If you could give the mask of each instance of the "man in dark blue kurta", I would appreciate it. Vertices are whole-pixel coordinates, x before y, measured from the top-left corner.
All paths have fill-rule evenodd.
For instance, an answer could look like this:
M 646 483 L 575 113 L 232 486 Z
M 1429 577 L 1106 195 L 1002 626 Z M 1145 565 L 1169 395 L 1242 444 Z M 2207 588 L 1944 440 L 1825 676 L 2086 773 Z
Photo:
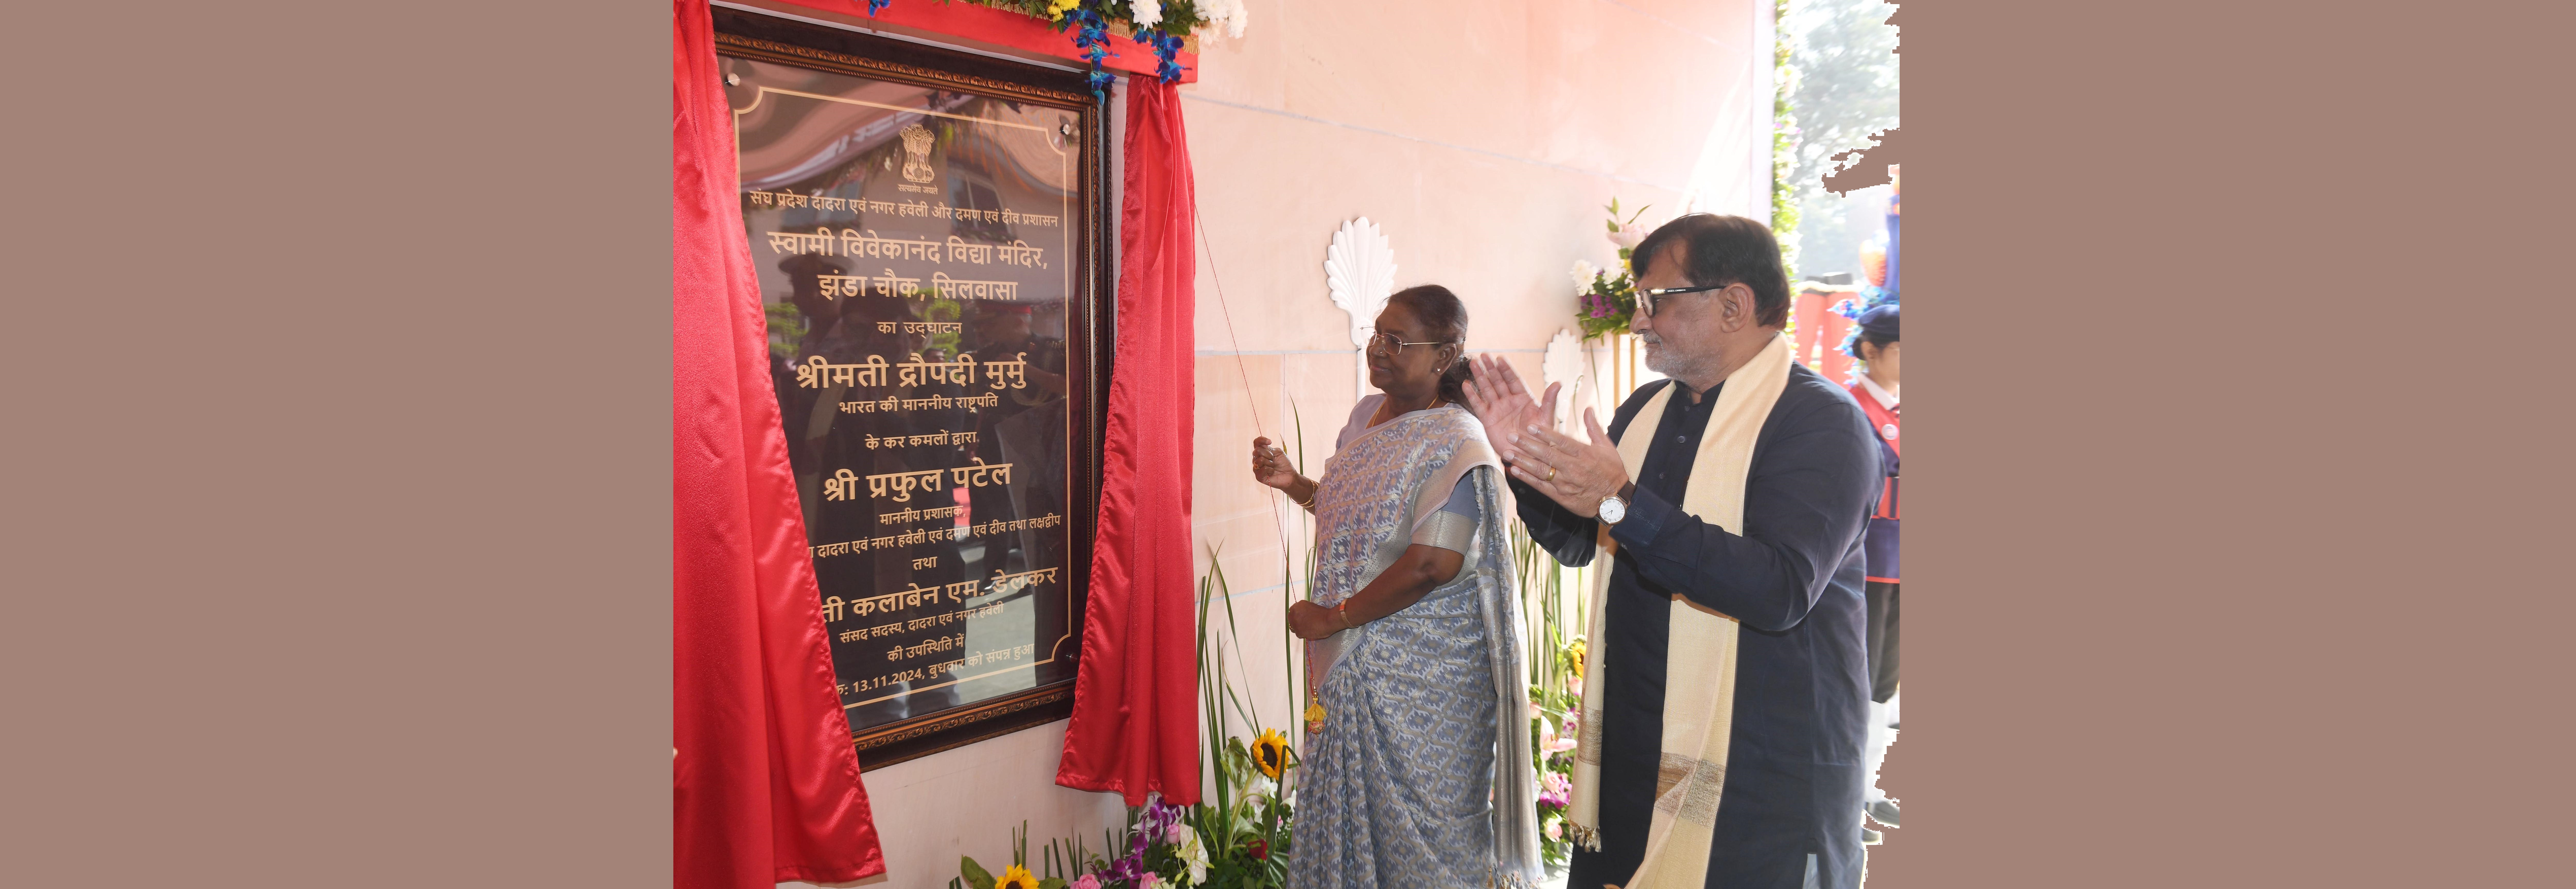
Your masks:
M 1599 851 L 1577 849 L 1568 886 L 1586 889 L 1627 882 L 1643 856 L 1657 790 L 1672 597 L 1679 596 L 1740 621 L 1732 724 L 1705 885 L 1732 889 L 1858 886 L 1860 875 L 1861 750 L 1869 688 L 1864 640 L 1864 528 L 1884 479 L 1878 447 L 1861 409 L 1843 389 L 1798 364 L 1758 432 L 1744 485 L 1742 528 L 1723 528 L 1681 511 L 1687 484 L 1721 386 L 1784 324 L 1789 293 L 1768 228 L 1740 217 L 1693 215 L 1659 228 L 1633 251 L 1642 303 L 1632 327 L 1646 344 L 1648 366 L 1673 377 L 1641 388 L 1620 407 L 1605 434 L 1622 441 L 1640 410 L 1664 386 L 1680 386 L 1666 402 L 1658 432 L 1633 480 L 1608 441 L 1583 442 L 1542 428 L 1557 391 L 1538 404 L 1499 360 L 1480 362 L 1471 401 L 1509 462 L 1520 515 L 1539 544 L 1568 566 L 1592 562 L 1599 523 L 1608 520 L 1615 549 L 1600 638 L 1589 643 L 1606 658 L 1601 713 L 1585 715 L 1583 728 L 1601 733 Z

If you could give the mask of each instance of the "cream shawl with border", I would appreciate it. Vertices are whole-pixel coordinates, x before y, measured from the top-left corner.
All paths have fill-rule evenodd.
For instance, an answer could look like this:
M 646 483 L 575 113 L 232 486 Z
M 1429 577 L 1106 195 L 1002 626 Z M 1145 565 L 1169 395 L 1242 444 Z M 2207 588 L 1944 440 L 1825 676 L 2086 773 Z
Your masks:
M 1623 886 L 1627 889 L 1702 888 L 1727 761 L 1736 674 L 1738 622 L 1675 594 L 1671 605 L 1657 792 L 1643 862 Z M 1742 530 L 1743 500 L 1752 452 L 1762 427 L 1786 386 L 1793 359 L 1786 337 L 1776 336 L 1758 355 L 1725 380 L 1697 452 L 1681 511 L 1728 529 Z M 1568 821 L 1578 842 L 1598 851 L 1601 742 L 1599 730 L 1605 671 L 1619 669 L 1617 657 L 1602 644 L 1606 601 L 1616 546 L 1606 525 L 1600 525 L 1590 604 L 1583 709 Z M 1637 476 L 1676 387 L 1668 384 L 1634 415 L 1617 449 L 1631 479 Z

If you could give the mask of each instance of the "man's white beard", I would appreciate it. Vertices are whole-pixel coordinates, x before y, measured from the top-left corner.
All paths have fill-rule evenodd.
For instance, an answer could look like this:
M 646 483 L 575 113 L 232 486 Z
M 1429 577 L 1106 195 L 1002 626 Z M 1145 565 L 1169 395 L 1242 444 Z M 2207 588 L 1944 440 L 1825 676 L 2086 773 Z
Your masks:
M 1684 377 L 1697 367 L 1696 363 L 1685 359 L 1667 344 L 1662 344 L 1660 337 L 1648 338 L 1642 335 L 1640 340 L 1650 346 L 1645 353 L 1644 365 L 1648 370 L 1674 378 Z

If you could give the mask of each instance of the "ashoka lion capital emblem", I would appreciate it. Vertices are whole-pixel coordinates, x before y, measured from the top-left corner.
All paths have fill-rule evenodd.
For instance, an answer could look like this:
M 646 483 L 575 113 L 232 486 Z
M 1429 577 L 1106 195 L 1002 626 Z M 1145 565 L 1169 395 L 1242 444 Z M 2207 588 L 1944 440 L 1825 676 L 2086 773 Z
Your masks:
M 928 162 L 928 155 L 935 141 L 934 133 L 917 123 L 900 130 L 899 134 L 903 141 L 908 156 L 900 172 L 906 180 L 918 183 L 927 183 L 935 180 L 935 174 Z

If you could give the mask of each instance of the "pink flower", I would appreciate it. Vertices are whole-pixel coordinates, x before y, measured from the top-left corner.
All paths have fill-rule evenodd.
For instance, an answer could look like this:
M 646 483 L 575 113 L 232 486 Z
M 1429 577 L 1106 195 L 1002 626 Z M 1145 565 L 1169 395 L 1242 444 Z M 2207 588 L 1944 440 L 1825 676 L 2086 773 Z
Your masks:
M 1633 223 L 1621 226 L 1619 231 L 1607 234 L 1608 239 L 1617 246 L 1626 249 L 1632 249 L 1649 233 L 1641 226 Z
M 1557 736 L 1549 740 L 1545 753 L 1557 753 L 1575 749 L 1579 746 L 1579 742 L 1576 738 L 1569 736 Z
M 1160 878 L 1158 873 L 1149 871 L 1143 875 L 1139 885 L 1140 889 L 1153 889 L 1160 884 Z
M 1550 821 L 1547 826 L 1545 831 L 1547 838 L 1551 841 L 1557 841 L 1561 839 L 1562 829 L 1562 821 Z
M 1543 805 L 1563 807 L 1569 804 L 1571 796 L 1570 782 L 1563 774 L 1548 772 L 1540 779 L 1540 792 L 1537 797 L 1537 802 Z
M 1100 889 L 1100 883 L 1098 877 L 1094 874 L 1084 874 L 1071 883 L 1071 889 Z

